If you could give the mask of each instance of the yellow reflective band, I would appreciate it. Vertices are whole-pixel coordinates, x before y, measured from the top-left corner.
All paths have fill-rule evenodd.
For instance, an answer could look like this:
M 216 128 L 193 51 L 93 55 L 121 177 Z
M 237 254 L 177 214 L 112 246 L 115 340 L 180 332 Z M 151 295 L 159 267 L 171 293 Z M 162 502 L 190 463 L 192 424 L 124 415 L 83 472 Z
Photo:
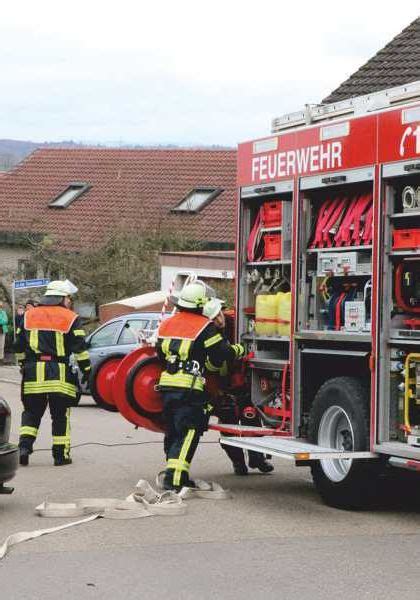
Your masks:
M 186 361 L 188 358 L 189 351 L 191 346 L 192 340 L 184 339 L 181 342 L 178 353 L 180 358 L 182 361 Z
M 77 389 L 75 385 L 69 384 L 64 384 L 57 380 L 53 380 L 51 381 L 47 381 L 43 383 L 31 382 L 24 382 L 23 390 L 24 394 L 33 394 L 56 393 L 61 393 L 70 396 L 74 398 L 77 396 Z
M 194 376 L 189 374 L 177 373 L 172 375 L 164 371 L 161 376 L 159 381 L 159 385 L 166 387 L 173 387 L 190 389 L 192 386 L 194 390 L 200 391 L 204 391 L 204 386 L 205 380 L 201 377 L 197 377 L 194 382 Z
M 68 458 L 70 454 L 70 443 L 71 445 L 70 434 L 71 430 L 70 423 L 70 416 L 71 410 L 69 407 L 66 412 L 66 435 L 68 439 L 68 441 L 66 445 L 65 444 L 64 457 Z
M 16 330 L 16 335 L 19 335 L 21 332 L 22 330 L 19 326 Z
M 25 359 L 26 355 L 26 353 L 24 352 L 20 353 L 15 353 L 15 356 L 18 361 L 23 361 Z
M 84 337 L 86 335 L 84 330 L 82 329 L 75 329 L 73 332 L 73 333 L 75 336 L 79 336 Z
M 45 380 L 45 362 L 37 362 L 36 365 L 36 377 L 37 383 L 43 383 Z
M 63 333 L 59 332 L 55 332 L 57 356 L 61 357 L 65 356 L 64 337 Z
M 191 444 L 194 438 L 195 429 L 190 429 L 187 434 L 183 443 L 179 457 L 180 464 L 184 463 L 188 452 L 191 446 Z M 174 486 L 179 486 L 181 481 L 181 476 L 184 469 L 176 468 L 174 472 L 173 480 Z M 188 472 L 188 469 L 185 470 Z
M 59 369 L 59 376 L 60 382 L 65 383 L 66 383 L 66 365 L 63 363 L 58 363 Z
M 38 344 L 38 330 L 31 330 L 30 333 L 29 340 L 29 344 L 32 351 L 36 353 L 39 353 Z
M 214 366 L 209 359 L 208 357 L 205 362 L 205 366 L 208 371 L 217 373 L 220 370 L 219 367 Z
M 90 358 L 88 351 L 82 351 L 84 352 L 76 353 L 74 355 L 77 361 L 87 360 L 91 359 Z
M 170 351 L 169 348 L 171 340 L 170 338 L 167 338 L 163 340 L 161 348 L 164 355 L 167 357 L 170 355 Z
M 221 334 L 219 333 L 211 337 L 204 341 L 204 347 L 207 348 L 212 346 L 220 342 L 223 338 Z
M 170 469 L 180 469 L 184 471 L 188 471 L 190 466 L 190 464 L 186 462 L 181 461 L 178 459 L 168 459 L 167 464 L 167 468 Z
M 34 427 L 26 426 L 21 426 L 20 429 L 20 436 L 28 436 L 37 437 L 38 429 Z
M 53 444 L 56 445 L 62 445 L 66 444 L 69 440 L 69 437 L 67 436 L 53 436 Z

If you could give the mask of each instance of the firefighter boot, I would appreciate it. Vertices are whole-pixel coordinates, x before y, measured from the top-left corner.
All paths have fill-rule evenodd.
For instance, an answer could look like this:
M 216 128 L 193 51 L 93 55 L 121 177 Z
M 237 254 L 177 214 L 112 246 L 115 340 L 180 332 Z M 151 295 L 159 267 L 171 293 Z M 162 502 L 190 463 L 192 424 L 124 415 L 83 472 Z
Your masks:
M 237 447 L 221 445 L 223 449 L 228 456 L 232 463 L 233 469 L 235 474 L 239 476 L 245 476 L 249 473 L 245 462 L 244 453 L 242 449 Z
M 29 462 L 29 456 L 31 453 L 29 449 L 25 447 L 20 447 L 19 450 L 20 453 L 19 462 L 21 466 L 28 466 Z
M 54 466 L 63 466 L 67 465 L 72 464 L 72 459 L 68 457 L 69 458 L 55 458 L 54 461 Z
M 52 455 L 53 455 L 54 466 L 63 466 L 72 464 L 72 460 L 69 454 L 69 449 L 62 445 L 53 445 Z
M 266 460 L 264 455 L 256 452 L 251 451 L 247 454 L 249 454 L 249 461 L 248 463 L 250 468 L 254 469 L 258 469 L 261 473 L 269 473 L 274 470 L 274 466 Z

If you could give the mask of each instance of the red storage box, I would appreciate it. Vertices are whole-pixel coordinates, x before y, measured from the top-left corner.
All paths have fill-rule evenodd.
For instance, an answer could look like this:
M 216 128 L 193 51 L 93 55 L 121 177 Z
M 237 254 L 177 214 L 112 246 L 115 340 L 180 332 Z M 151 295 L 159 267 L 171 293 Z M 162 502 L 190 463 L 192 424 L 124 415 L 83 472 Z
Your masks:
M 393 230 L 393 249 L 402 249 L 415 248 L 420 247 L 420 229 L 401 229 L 399 230 Z
M 263 223 L 263 227 L 277 227 L 281 226 L 282 221 L 282 217 L 281 202 L 277 201 L 267 202 L 263 203 L 262 219 Z
M 281 234 L 265 234 L 263 238 L 264 240 L 264 260 L 275 260 L 281 258 Z

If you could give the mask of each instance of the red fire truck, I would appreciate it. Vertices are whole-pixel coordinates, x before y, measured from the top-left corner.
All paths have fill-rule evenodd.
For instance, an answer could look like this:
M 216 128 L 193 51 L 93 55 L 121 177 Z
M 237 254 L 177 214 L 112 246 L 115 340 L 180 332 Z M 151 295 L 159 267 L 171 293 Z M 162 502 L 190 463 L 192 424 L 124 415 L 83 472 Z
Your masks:
M 236 294 L 235 338 L 246 345 L 249 355 L 246 383 L 251 405 L 261 417 L 263 428 L 214 426 L 224 432 L 221 443 L 292 460 L 298 465 L 310 466 L 315 484 L 325 502 L 338 508 L 361 508 L 369 501 L 378 477 L 392 466 L 420 471 L 420 82 L 329 105 L 309 106 L 304 110 L 274 120 L 270 136 L 238 145 L 238 172 Z M 164 425 L 155 418 L 159 411 L 159 400 L 151 388 L 159 370 L 151 349 L 142 348 L 122 361 L 125 366 L 103 378 L 102 392 L 130 421 L 159 430 Z

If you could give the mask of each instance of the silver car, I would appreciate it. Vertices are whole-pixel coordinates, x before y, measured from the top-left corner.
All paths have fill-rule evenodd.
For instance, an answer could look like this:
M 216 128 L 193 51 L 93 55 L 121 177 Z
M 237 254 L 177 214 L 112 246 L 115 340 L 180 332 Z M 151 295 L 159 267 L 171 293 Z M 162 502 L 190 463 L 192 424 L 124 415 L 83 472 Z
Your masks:
M 140 345 L 142 341 L 150 337 L 157 329 L 161 315 L 155 312 L 150 312 L 146 313 L 132 313 L 117 317 L 103 324 L 86 338 L 93 373 L 96 365 L 101 362 L 107 357 L 112 356 L 125 355 L 131 352 Z M 81 383 L 82 393 L 89 393 L 89 386 Z

